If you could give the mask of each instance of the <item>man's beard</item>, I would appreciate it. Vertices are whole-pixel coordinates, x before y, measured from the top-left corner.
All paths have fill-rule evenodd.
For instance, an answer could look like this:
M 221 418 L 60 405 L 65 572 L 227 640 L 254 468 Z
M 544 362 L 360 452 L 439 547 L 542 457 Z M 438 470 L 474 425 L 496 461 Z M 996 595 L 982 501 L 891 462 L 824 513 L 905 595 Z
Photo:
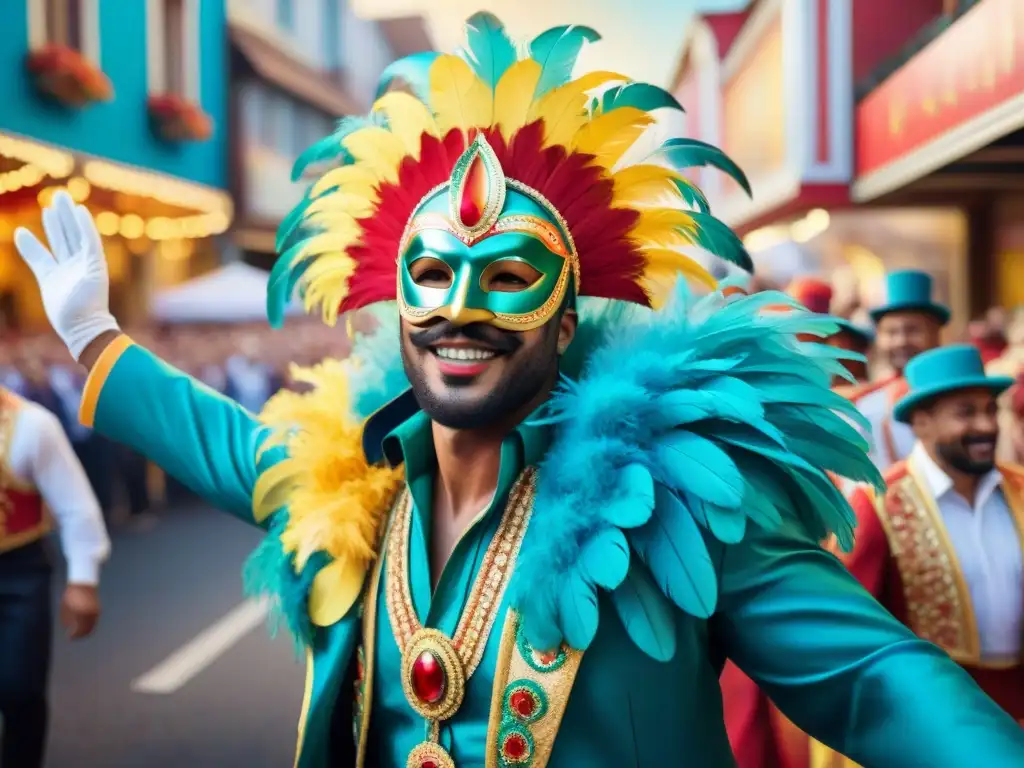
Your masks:
M 995 444 L 995 438 L 991 436 L 966 436 L 957 440 L 936 445 L 936 451 L 942 459 L 959 472 L 969 475 L 984 475 L 993 470 L 995 466 L 994 451 L 992 460 L 978 461 L 971 458 L 968 449 L 971 444 L 986 443 Z
M 468 379 L 464 382 L 454 377 L 447 382 L 444 393 L 440 395 L 431 390 L 423 371 L 410 356 L 406 342 L 401 345 L 403 365 L 418 404 L 431 420 L 451 429 L 476 429 L 496 424 L 519 412 L 548 387 L 557 375 L 557 322 L 545 325 L 543 341 L 527 353 L 522 351 L 522 343 L 516 335 L 481 323 L 475 323 L 457 328 L 445 321 L 425 330 L 409 334 L 412 347 L 425 349 L 444 340 L 463 338 L 480 342 L 502 352 L 506 361 L 506 369 L 501 380 L 484 396 L 472 397 L 463 391 L 474 382 Z

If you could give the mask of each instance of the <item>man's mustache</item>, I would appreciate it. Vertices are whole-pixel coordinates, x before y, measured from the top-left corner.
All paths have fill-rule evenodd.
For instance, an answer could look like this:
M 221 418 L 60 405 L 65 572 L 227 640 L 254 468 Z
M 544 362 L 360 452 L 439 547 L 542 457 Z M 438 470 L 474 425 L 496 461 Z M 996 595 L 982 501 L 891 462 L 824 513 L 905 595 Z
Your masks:
M 410 341 L 416 347 L 422 349 L 438 345 L 443 341 L 462 339 L 478 342 L 498 352 L 510 354 L 516 351 L 523 343 L 514 333 L 503 331 L 485 323 L 473 323 L 459 327 L 446 320 L 442 320 L 422 330 L 410 332 Z

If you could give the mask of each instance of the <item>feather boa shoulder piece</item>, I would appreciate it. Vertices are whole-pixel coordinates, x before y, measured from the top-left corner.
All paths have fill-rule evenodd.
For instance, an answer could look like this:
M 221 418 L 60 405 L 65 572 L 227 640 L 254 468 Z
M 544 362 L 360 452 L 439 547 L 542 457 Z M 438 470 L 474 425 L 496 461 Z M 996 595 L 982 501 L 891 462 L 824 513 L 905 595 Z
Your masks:
M 715 611 L 718 581 L 707 544 L 741 542 L 751 525 L 769 529 L 793 522 L 818 541 L 834 532 L 843 546 L 852 544 L 853 512 L 825 472 L 878 485 L 882 480 L 867 457 L 867 444 L 852 424 L 864 421 L 851 403 L 829 389 L 833 375 L 846 376 L 841 360 L 851 354 L 819 344 L 796 341 L 798 334 L 829 335 L 839 328 L 833 319 L 804 312 L 768 312 L 783 305 L 802 310 L 791 298 L 776 292 L 746 296 L 723 290 L 696 300 L 681 280 L 672 301 L 659 312 L 597 299 L 581 300 L 579 333 L 562 362 L 563 380 L 543 418 L 555 425 L 553 443 L 540 467 L 535 509 L 509 594 L 534 647 L 588 647 L 598 627 L 598 590 L 607 591 L 635 644 L 654 658 L 670 658 L 675 649 L 673 610 L 704 618 Z M 318 575 L 354 552 L 365 572 L 372 547 L 366 531 L 375 530 L 402 476 L 352 459 L 365 417 L 408 387 L 398 349 L 397 311 L 382 309 L 376 333 L 357 339 L 351 360 L 320 369 L 313 392 L 277 401 L 266 413 L 288 444 L 293 471 L 282 469 L 262 497 L 277 510 L 269 517 L 269 536 L 246 565 L 249 591 L 270 593 L 299 639 L 309 641 L 310 616 L 323 602 L 315 583 L 340 579 L 341 565 L 330 578 Z M 347 490 L 350 506 L 307 503 L 297 489 L 315 477 Z M 357 510 L 373 523 L 352 527 Z M 349 543 L 336 525 L 359 534 Z M 300 446 L 311 451 L 298 460 Z
M 556 438 L 540 469 L 534 514 L 511 587 L 511 601 L 520 613 L 527 639 L 536 647 L 553 648 L 563 641 L 581 650 L 591 643 L 598 626 L 598 590 L 607 590 L 633 641 L 653 658 L 669 659 L 675 651 L 673 609 L 708 618 L 716 608 L 718 578 L 707 547 L 710 540 L 727 545 L 741 541 L 752 524 L 769 530 L 793 522 L 818 541 L 834 533 L 843 547 L 852 545 L 853 512 L 826 472 L 877 485 L 883 481 L 867 456 L 867 443 L 850 422 L 864 424 L 852 403 L 829 389 L 833 375 L 846 376 L 841 360 L 851 354 L 817 343 L 797 342 L 797 333 L 825 337 L 839 329 L 834 319 L 809 313 L 784 294 L 769 292 L 748 296 L 722 291 L 694 300 L 681 280 L 669 305 L 636 323 L 610 328 L 606 341 L 587 355 L 580 378 L 565 382 L 550 402 L 548 420 L 557 425 Z M 781 305 L 797 311 L 778 313 Z

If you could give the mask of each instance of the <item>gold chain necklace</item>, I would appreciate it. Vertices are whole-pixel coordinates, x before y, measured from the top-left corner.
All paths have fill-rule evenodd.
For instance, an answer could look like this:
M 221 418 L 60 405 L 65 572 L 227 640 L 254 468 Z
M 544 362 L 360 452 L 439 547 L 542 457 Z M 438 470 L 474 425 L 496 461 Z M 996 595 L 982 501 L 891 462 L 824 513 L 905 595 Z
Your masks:
M 418 620 L 412 599 L 409 578 L 409 561 L 412 501 L 408 489 L 404 490 L 396 508 L 387 543 L 387 570 L 386 603 L 390 623 L 401 654 L 401 671 L 403 691 L 411 707 L 429 723 L 428 738 L 410 752 L 406 768 L 454 768 L 454 761 L 439 742 L 440 722 L 452 717 L 462 705 L 467 681 L 479 665 L 519 551 L 531 513 L 535 486 L 535 470 L 530 466 L 520 476 L 513 488 L 496 533 L 489 544 L 453 637 L 449 638 L 438 630 L 423 627 Z

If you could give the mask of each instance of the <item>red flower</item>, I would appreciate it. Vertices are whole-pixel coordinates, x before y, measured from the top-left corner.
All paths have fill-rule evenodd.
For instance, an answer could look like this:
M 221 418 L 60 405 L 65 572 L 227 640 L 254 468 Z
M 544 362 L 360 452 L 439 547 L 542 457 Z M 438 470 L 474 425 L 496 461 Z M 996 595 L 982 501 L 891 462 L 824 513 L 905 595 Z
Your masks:
M 173 141 L 203 141 L 209 139 L 213 131 L 213 121 L 198 105 L 176 94 L 170 93 L 151 96 L 148 101 L 148 109 L 157 129 L 165 139 Z
M 90 102 L 109 100 L 113 95 L 111 83 L 103 72 L 79 52 L 67 46 L 55 44 L 50 44 L 29 53 L 26 62 L 27 69 L 34 76 L 37 86 L 45 92 L 68 104 L 80 106 Z

